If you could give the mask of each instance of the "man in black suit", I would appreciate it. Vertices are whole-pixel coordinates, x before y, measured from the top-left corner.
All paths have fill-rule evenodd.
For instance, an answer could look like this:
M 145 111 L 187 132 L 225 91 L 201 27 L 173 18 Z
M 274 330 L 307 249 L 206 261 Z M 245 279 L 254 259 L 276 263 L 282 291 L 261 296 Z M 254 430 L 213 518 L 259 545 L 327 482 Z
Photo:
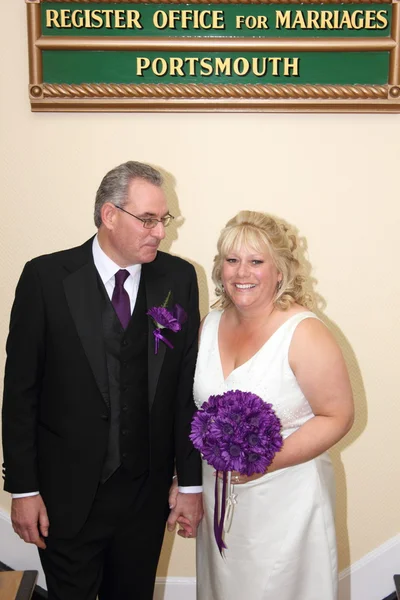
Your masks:
M 157 250 L 171 218 L 162 188 L 162 175 L 150 166 L 129 161 L 106 174 L 96 195 L 95 212 L 96 236 L 79 247 L 36 258 L 26 264 L 17 287 L 8 337 L 3 406 L 4 488 L 13 494 L 11 515 L 14 529 L 25 541 L 38 545 L 51 600 L 94 600 L 98 594 L 101 600 L 152 600 L 155 574 L 167 518 L 169 530 L 179 523 L 182 537 L 194 536 L 202 514 L 200 461 L 188 438 L 193 411 L 192 385 L 196 356 L 199 319 L 197 283 L 193 267 L 185 261 Z M 171 309 L 177 302 L 188 315 L 179 332 L 165 328 L 157 332 L 156 325 L 146 313 L 150 308 L 161 306 L 168 296 Z M 169 514 L 168 497 L 175 467 L 179 485 L 176 505 Z M 164 338 L 156 341 L 155 332 Z

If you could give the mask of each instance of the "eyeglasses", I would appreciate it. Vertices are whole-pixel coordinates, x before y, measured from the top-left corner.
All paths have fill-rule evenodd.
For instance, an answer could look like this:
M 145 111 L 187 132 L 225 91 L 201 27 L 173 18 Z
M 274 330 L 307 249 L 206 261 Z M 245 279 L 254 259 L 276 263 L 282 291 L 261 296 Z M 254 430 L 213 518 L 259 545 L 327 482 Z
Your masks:
M 156 227 L 158 223 L 162 223 L 163 227 L 167 227 L 175 217 L 169 213 L 160 219 L 152 218 L 142 218 L 135 215 L 126 210 L 120 206 L 116 206 L 116 208 L 128 214 L 143 223 L 143 227 L 147 229 L 152 229 Z

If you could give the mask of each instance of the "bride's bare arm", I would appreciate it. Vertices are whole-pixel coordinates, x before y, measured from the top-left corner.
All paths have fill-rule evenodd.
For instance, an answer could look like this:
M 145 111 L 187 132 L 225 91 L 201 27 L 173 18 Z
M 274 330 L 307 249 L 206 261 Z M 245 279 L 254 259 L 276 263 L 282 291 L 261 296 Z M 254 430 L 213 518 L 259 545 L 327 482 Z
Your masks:
M 285 440 L 282 450 L 278 453 L 267 471 L 269 472 L 303 463 L 316 457 L 330 448 L 342 438 L 350 429 L 353 423 L 354 411 L 351 387 L 345 363 L 341 351 L 329 330 L 319 320 L 308 318 L 299 324 L 294 334 L 289 353 L 289 362 L 299 385 L 311 407 L 315 416 L 308 421 Z M 240 476 L 237 482 L 241 483 L 264 476 L 261 474 L 250 477 Z
M 275 458 L 273 468 L 282 468 L 301 463 L 316 457 L 337 443 L 351 428 L 354 418 L 354 410 L 352 392 L 346 366 L 341 351 L 329 330 L 319 320 L 309 318 L 300 323 L 294 334 L 289 352 L 289 362 L 299 385 L 311 407 L 315 416 L 307 422 L 296 432 L 288 437 L 281 452 Z

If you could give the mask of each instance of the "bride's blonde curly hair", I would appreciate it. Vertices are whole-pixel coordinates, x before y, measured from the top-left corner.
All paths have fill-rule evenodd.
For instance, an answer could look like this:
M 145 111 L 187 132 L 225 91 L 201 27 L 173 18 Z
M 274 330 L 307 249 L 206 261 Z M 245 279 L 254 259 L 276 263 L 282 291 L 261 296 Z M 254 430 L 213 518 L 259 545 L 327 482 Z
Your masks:
M 212 307 L 222 309 L 229 307 L 232 303 L 229 297 L 225 292 L 221 279 L 223 262 L 230 252 L 244 248 L 252 249 L 258 252 L 268 251 L 282 277 L 282 284 L 277 288 L 274 300 L 274 305 L 281 310 L 286 310 L 295 302 L 309 308 L 312 306 L 312 299 L 305 289 L 305 279 L 300 264 L 295 254 L 297 243 L 296 235 L 290 232 L 286 225 L 269 215 L 264 213 L 252 211 L 241 211 L 229 221 L 221 232 L 217 245 L 218 254 L 215 256 L 212 277 L 215 286 L 215 292 L 218 298 Z

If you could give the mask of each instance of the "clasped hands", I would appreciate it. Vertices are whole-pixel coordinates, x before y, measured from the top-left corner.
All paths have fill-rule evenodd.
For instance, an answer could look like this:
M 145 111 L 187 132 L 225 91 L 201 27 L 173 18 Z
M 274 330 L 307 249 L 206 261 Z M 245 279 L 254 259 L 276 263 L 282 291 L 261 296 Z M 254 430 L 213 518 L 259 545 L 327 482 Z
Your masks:
M 167 523 L 167 529 L 171 532 L 175 530 L 176 524 L 179 524 L 178 535 L 184 538 L 192 538 L 196 537 L 198 525 L 203 515 L 202 493 L 183 493 L 179 492 L 177 479 L 174 478 L 169 494 L 169 504 L 171 511 Z

